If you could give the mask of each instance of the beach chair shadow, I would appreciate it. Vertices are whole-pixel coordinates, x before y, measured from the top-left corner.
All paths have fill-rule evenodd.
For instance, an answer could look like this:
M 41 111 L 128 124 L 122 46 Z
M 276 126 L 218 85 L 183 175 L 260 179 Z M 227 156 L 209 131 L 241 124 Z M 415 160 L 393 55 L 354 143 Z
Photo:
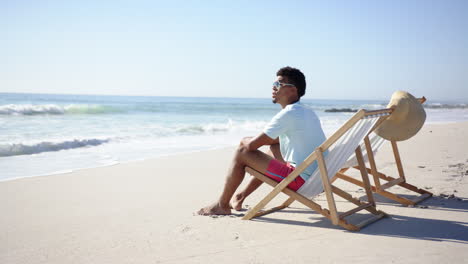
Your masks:
M 390 217 L 383 219 L 377 223 L 361 231 L 361 234 L 377 236 L 395 237 L 409 239 L 423 240 L 441 242 L 452 242 L 464 244 L 468 244 L 468 217 L 466 221 L 455 221 L 447 219 L 434 219 L 411 216 L 394 215 L 393 213 Z M 272 218 L 263 216 L 258 218 L 257 221 L 276 224 L 292 225 L 323 228 L 340 229 L 329 221 L 318 214 L 301 208 L 294 208 L 282 210 L 283 213 L 306 214 L 310 214 L 307 221 Z M 435 197 L 433 199 L 424 201 L 424 207 L 420 208 L 414 207 L 415 215 L 417 215 L 417 210 L 451 210 L 463 213 L 468 213 L 468 201 L 462 201 L 455 199 L 447 199 Z M 362 218 L 367 216 L 358 213 L 352 216 Z M 392 200 L 388 200 L 393 204 L 400 206 L 400 204 Z M 444 202 L 441 205 L 440 201 Z
M 454 221 L 447 219 L 433 219 L 410 216 L 404 216 L 392 214 L 391 217 L 382 221 L 382 225 L 378 225 L 370 227 L 361 233 L 372 235 L 377 235 L 390 236 L 411 239 L 427 240 L 440 242 L 445 241 L 468 244 L 468 217 L 466 221 Z M 468 215 L 468 198 L 447 198 L 436 196 L 431 199 L 426 200 L 420 204 L 414 206 L 415 211 L 414 215 L 418 214 L 417 210 L 430 210 L 439 211 L 437 210 L 465 213 Z M 401 204 L 393 200 L 380 196 L 376 196 L 376 200 L 381 204 L 401 206 Z M 392 228 L 384 228 L 386 221 L 391 222 Z
M 307 221 L 286 219 L 276 217 L 276 218 L 261 216 L 256 219 L 256 221 L 261 222 L 276 224 L 292 225 L 310 227 L 323 228 L 332 229 L 336 229 L 341 230 L 341 227 L 333 224 L 329 219 L 325 218 L 320 214 L 314 211 L 302 209 L 292 208 L 283 210 L 280 212 L 287 214 L 300 214 L 307 215 Z M 364 221 L 369 218 L 368 214 L 359 213 L 355 213 L 348 217 L 345 221 L 352 222 L 357 222 Z M 356 231 L 354 230 L 348 230 L 349 231 Z
M 432 199 L 428 200 L 424 203 L 424 205 L 433 210 L 452 211 L 463 212 L 468 213 L 468 198 L 455 197 L 451 198 L 444 197 L 438 196 L 436 196 Z
M 432 199 L 429 199 L 415 205 L 413 206 L 416 208 L 423 208 L 421 209 L 429 208 L 433 210 L 451 211 L 466 212 L 468 213 L 468 198 L 455 197 L 451 197 L 433 196 Z M 384 205 L 398 206 L 402 206 L 401 204 L 395 201 L 379 195 L 375 195 L 374 200 L 378 203 Z M 400 195 L 404 197 L 410 199 L 414 198 L 414 195 L 402 194 Z M 366 196 L 363 196 L 359 199 L 366 200 Z
M 468 222 L 454 221 L 450 220 L 432 219 L 414 217 L 410 216 L 392 215 L 392 217 L 384 220 L 381 225 L 372 226 L 363 231 L 363 234 L 384 236 L 389 237 L 396 237 L 410 239 L 425 240 L 441 242 L 453 242 L 465 244 L 468 244 L 468 227 L 467 229 Z M 391 228 L 384 227 L 386 222 L 391 225 Z

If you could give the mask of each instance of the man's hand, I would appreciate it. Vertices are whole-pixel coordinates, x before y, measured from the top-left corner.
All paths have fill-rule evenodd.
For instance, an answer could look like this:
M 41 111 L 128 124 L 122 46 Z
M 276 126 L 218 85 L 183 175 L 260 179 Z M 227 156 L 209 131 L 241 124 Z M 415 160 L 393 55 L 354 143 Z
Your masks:
M 279 140 L 278 138 L 274 139 L 271 139 L 270 137 L 263 133 L 261 133 L 261 134 L 253 138 L 251 137 L 247 137 L 242 139 L 241 144 L 245 146 L 247 150 L 252 151 L 256 150 L 262 146 L 266 145 L 270 145 L 279 144 Z

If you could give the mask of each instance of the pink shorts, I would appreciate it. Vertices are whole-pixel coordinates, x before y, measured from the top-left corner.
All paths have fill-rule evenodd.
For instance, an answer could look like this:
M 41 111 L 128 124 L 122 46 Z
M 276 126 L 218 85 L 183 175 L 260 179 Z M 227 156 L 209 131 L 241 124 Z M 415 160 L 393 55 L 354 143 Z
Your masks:
M 282 181 L 285 178 L 296 168 L 289 163 L 283 163 L 275 159 L 272 159 L 269 164 L 265 175 L 274 180 L 278 182 Z M 296 191 L 303 185 L 305 181 L 299 176 L 287 186 L 291 189 L 295 191 Z

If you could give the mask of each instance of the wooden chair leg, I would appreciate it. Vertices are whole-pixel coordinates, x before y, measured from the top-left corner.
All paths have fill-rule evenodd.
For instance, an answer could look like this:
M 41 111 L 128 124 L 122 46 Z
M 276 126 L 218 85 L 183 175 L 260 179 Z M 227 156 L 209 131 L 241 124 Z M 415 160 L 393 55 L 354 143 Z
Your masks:
M 318 155 L 317 159 L 323 186 L 324 187 L 324 191 L 326 195 L 329 208 L 331 214 L 331 218 L 332 222 L 334 225 L 338 225 L 338 223 L 339 219 L 335 201 L 333 195 L 331 184 L 329 179 L 327 170 L 323 156 L 323 154 L 321 151 L 317 151 Z
M 375 205 L 375 203 L 370 185 L 369 177 L 368 176 L 363 158 L 361 148 L 362 147 L 358 146 L 355 151 L 361 174 L 363 181 L 364 188 L 366 192 L 367 198 L 369 203 Z
M 291 205 L 295 200 L 296 199 L 289 197 L 291 198 L 289 198 L 281 205 L 287 207 Z
M 398 149 L 396 141 L 391 141 L 392 148 L 394 153 L 395 160 L 398 170 L 399 176 L 405 181 L 406 181 L 402 164 Z
M 381 183 L 380 185 L 380 180 L 378 176 L 378 173 L 373 152 L 370 141 L 368 136 L 366 136 L 366 137 L 364 140 L 367 154 L 369 162 L 371 169 L 370 168 L 372 177 L 373 176 L 375 188 L 378 189 L 380 189 Z

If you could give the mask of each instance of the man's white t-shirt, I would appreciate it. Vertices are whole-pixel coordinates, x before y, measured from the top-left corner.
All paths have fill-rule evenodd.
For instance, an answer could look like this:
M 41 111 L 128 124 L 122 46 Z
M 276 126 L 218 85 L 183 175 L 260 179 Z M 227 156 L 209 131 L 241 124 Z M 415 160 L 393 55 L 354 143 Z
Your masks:
M 273 118 L 266 126 L 263 131 L 266 135 L 273 139 L 279 138 L 280 144 L 280 148 L 283 159 L 295 167 L 301 163 L 319 146 L 326 140 L 325 136 L 321 126 L 320 120 L 312 109 L 303 105 L 299 102 L 288 105 L 277 114 Z M 307 180 L 317 167 L 317 163 L 313 162 L 303 173 L 299 175 L 305 180 Z

